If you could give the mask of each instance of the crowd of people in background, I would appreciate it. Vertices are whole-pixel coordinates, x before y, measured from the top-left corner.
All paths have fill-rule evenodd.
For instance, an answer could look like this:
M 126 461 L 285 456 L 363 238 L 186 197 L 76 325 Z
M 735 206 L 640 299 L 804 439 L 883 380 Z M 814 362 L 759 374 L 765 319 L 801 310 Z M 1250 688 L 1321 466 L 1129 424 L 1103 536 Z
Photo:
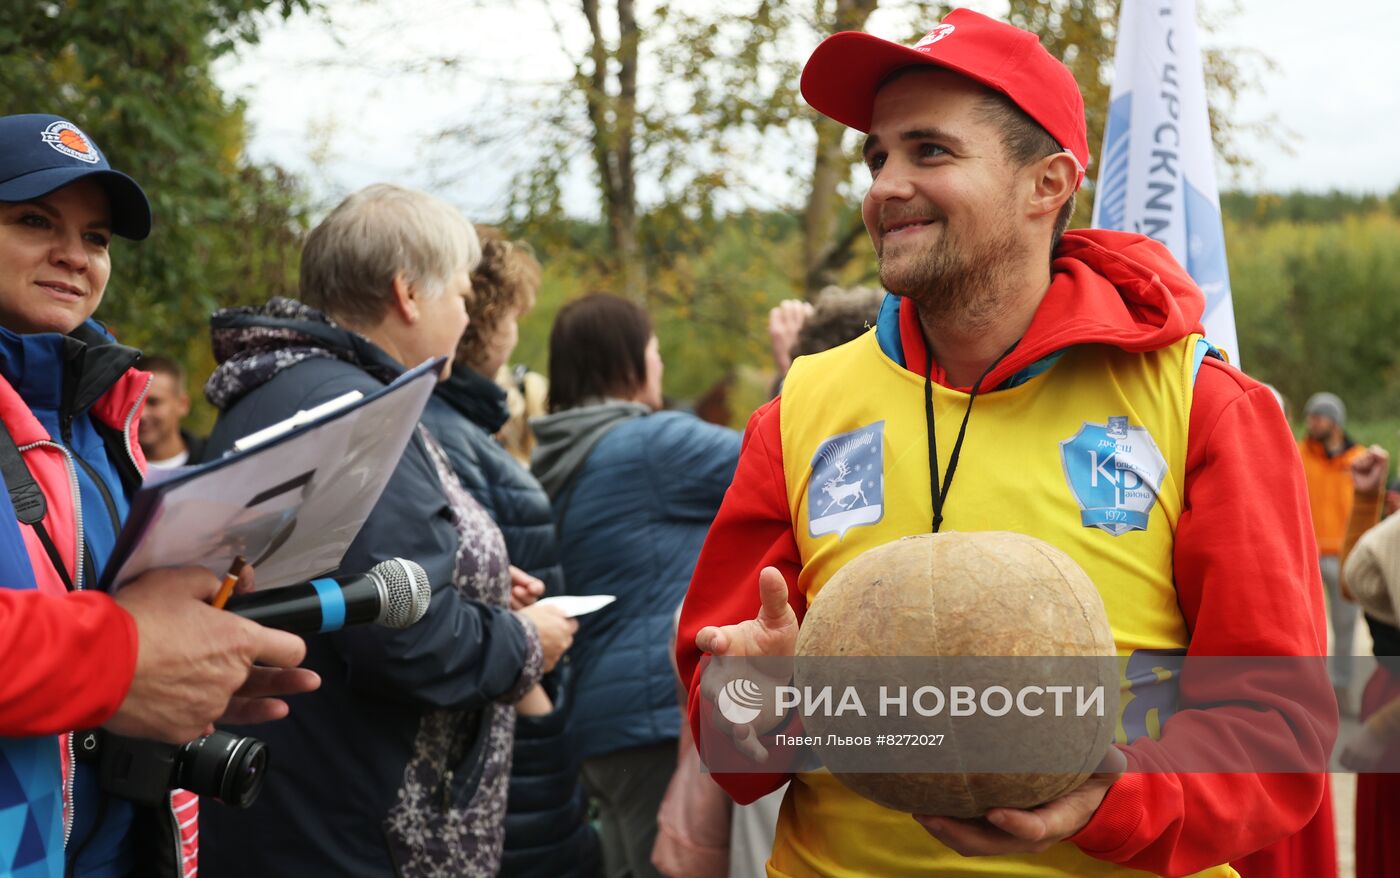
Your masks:
M 447 356 L 449 364 L 383 497 L 344 561 L 347 571 L 407 553 L 428 568 L 435 590 L 427 618 L 409 633 L 364 627 L 310 640 L 305 667 L 319 676 L 319 691 L 300 699 L 294 720 L 232 727 L 268 741 L 279 759 L 256 808 L 243 812 L 211 805 L 200 814 L 200 864 L 205 874 L 423 874 L 743 876 L 763 869 L 783 791 L 737 807 L 701 768 L 684 722 L 673 657 L 676 617 L 705 537 L 734 474 L 740 434 L 666 406 L 661 346 L 643 306 L 607 293 L 585 294 L 559 310 L 550 338 L 549 378 L 510 367 L 520 320 L 534 305 L 543 271 L 529 244 L 478 225 L 425 193 L 376 185 L 347 199 L 308 237 L 298 296 L 216 313 L 210 323 L 218 367 L 203 389 L 221 415 L 208 441 L 186 430 L 190 379 L 172 358 L 128 354 L 126 364 L 151 373 L 136 433 L 148 467 L 176 467 L 213 459 L 242 435 L 351 389 L 373 390 L 423 359 Z M 1394 607 L 1400 605 L 1400 535 L 1387 541 L 1388 525 L 1366 532 L 1384 506 L 1385 452 L 1356 445 L 1345 432 L 1346 406 L 1332 393 L 1308 399 L 1301 446 L 1336 652 L 1353 642 L 1359 597 L 1376 643 L 1399 643 Z M 885 295 L 877 290 L 828 288 L 812 301 L 786 300 L 768 315 L 777 393 L 793 359 L 848 342 L 872 328 Z M 1335 660 L 1332 674 L 1340 705 L 1365 723 L 1342 758 L 1360 771 L 1390 764 L 1400 748 L 1399 669 L 1384 661 L 1362 695 L 1348 675 L 1352 663 Z M 121 840 L 138 823 L 128 807 L 108 803 L 79 772 L 75 793 L 78 874 L 118 874 L 133 854 Z M 1396 862 L 1385 815 L 1400 805 L 1391 776 L 1366 774 L 1358 791 L 1359 862 Z M 577 622 L 537 601 L 557 594 L 616 594 L 616 604 Z M 108 225 L 105 189 L 88 184 L 48 208 L 79 212 L 85 198 Z M 89 536 L 89 566 L 100 565 L 105 543 Z M 31 319 L 36 329 L 75 329 L 45 315 Z M 108 522 L 107 547 L 121 522 Z
M 406 633 L 352 629 L 313 643 L 305 665 L 321 675 L 320 703 L 297 712 L 297 721 L 235 730 L 269 742 L 280 762 L 252 811 L 206 810 L 202 820 L 203 871 L 208 875 L 272 874 L 285 868 L 307 874 L 420 874 L 744 876 L 763 871 L 781 796 L 737 809 L 694 761 L 672 658 L 675 619 L 703 541 L 731 479 L 740 449 L 737 431 L 667 407 L 662 392 L 663 358 L 645 307 L 606 292 L 584 295 L 559 310 L 550 338 L 546 409 L 527 417 L 533 375 L 509 369 L 521 319 L 534 305 L 542 270 L 530 246 L 488 226 L 467 227 L 451 208 L 423 193 L 378 185 L 346 199 L 308 239 L 300 297 L 213 315 L 215 354 L 221 363 L 204 390 L 221 414 L 212 436 L 202 440 L 181 425 L 191 406 L 180 365 L 157 355 L 141 360 L 154 377 L 138 432 L 151 466 L 176 466 L 216 459 L 239 436 L 349 390 L 394 378 L 416 358 L 452 355 L 412 445 L 343 565 L 347 570 L 397 552 L 422 560 L 439 584 L 425 623 Z M 850 341 L 873 325 L 882 297 L 875 290 L 830 287 L 811 304 L 790 299 L 771 311 L 768 327 L 780 380 L 793 358 Z M 583 617 L 572 642 L 539 598 L 562 594 L 616 596 L 607 610 Z M 312 778 L 354 758 L 359 776 L 319 785 Z M 375 255 L 400 252 L 421 260 L 398 268 Z M 447 636 L 473 613 L 466 644 Z M 444 533 L 407 536 L 426 519 Z M 408 669 L 433 655 L 432 677 Z M 439 804 L 434 793 L 456 777 L 463 778 Z M 670 834 L 658 840 L 661 814 L 671 813 Z M 345 267 L 351 234 L 360 260 Z M 333 286 L 348 278 L 370 278 L 358 288 Z M 543 662 L 529 654 L 536 635 L 543 645 Z M 517 612 L 518 627 L 490 607 Z M 348 741 L 333 729 L 365 729 Z M 462 652 L 473 643 L 494 653 Z M 250 833 L 263 844 L 238 845 Z
M 543 273 L 531 247 L 487 226 L 470 226 L 455 210 L 424 193 L 376 185 L 347 199 L 308 237 L 298 297 L 217 312 L 211 320 L 217 368 L 203 389 L 221 416 L 207 441 L 183 428 L 191 406 L 184 371 L 171 359 L 150 355 L 141 362 L 153 375 L 138 433 L 150 466 L 178 466 L 216 459 L 239 437 L 352 389 L 369 390 L 426 357 L 451 358 L 410 447 L 342 565 L 349 571 L 401 554 L 424 564 L 436 588 L 426 619 L 408 632 L 353 628 L 312 641 L 305 664 L 322 678 L 316 702 L 298 710 L 294 721 L 234 729 L 268 742 L 279 761 L 253 810 L 206 809 L 201 820 L 202 872 L 211 876 L 256 874 L 651 875 L 696 876 L 753 874 L 767 858 L 778 799 L 737 811 L 699 768 L 678 771 L 688 746 L 672 656 L 675 618 L 708 529 L 733 476 L 741 437 L 732 429 L 665 406 L 661 346 L 643 306 L 606 292 L 584 295 L 559 310 L 550 336 L 546 410 L 528 418 L 533 375 L 509 369 L 521 318 L 533 307 Z M 779 379 L 793 358 L 847 342 L 872 326 L 882 297 L 875 290 L 830 288 L 812 304 L 788 301 L 771 311 L 769 325 Z M 537 600 L 559 594 L 616 596 L 616 603 L 575 623 Z M 699 787 L 711 790 L 709 815 L 689 808 L 658 845 L 658 815 Z M 740 852 L 731 869 L 731 835 Z
M 779 429 L 775 401 L 754 414 L 747 436 L 668 403 L 663 393 L 664 345 L 642 303 L 580 289 L 553 318 L 547 377 L 511 367 L 522 317 L 534 307 L 544 273 L 533 248 L 423 192 L 380 183 L 346 197 L 306 237 L 296 293 L 214 313 L 209 324 L 216 369 L 201 385 L 218 418 L 207 440 L 185 430 L 193 377 L 177 361 L 123 347 L 94 317 L 110 279 L 112 236 L 141 240 L 152 224 L 147 196 L 73 122 L 48 115 L 0 117 L 0 521 L 0 637 L 24 662 L 0 675 L 0 802 L 19 841 L 0 850 L 0 875 L 278 875 L 748 878 L 762 872 L 778 837 L 789 861 L 834 856 L 844 816 L 876 807 L 833 785 L 785 793 L 780 776 L 758 776 L 721 788 L 699 763 L 686 710 L 694 663 L 734 641 L 774 564 L 788 572 L 809 538 L 788 520 L 781 444 L 809 418 L 827 417 L 811 355 L 836 349 L 844 381 L 889 381 L 927 401 L 928 435 L 933 436 L 934 366 L 909 299 L 873 289 L 826 289 L 811 302 L 785 301 L 768 314 L 777 394 L 812 404 Z M 379 500 L 340 564 L 347 574 L 402 556 L 424 567 L 432 589 L 425 616 L 407 630 L 363 625 L 301 640 L 209 607 L 218 581 L 204 569 L 150 572 L 109 596 L 92 591 L 146 472 L 218 459 L 242 437 L 354 390 L 370 394 L 421 363 L 440 358 L 441 378 Z M 1320 392 L 1306 402 L 1300 452 L 1333 646 L 1331 680 L 1342 712 L 1361 724 L 1340 749 L 1343 763 L 1361 772 L 1400 771 L 1400 520 L 1387 493 L 1388 455 L 1350 440 L 1342 399 Z M 92 757 L 107 734 L 185 743 L 217 725 L 267 742 L 274 765 L 253 808 L 201 806 L 179 789 L 157 806 L 137 806 L 103 789 Z M 1193 355 L 1221 399 L 1249 399 L 1251 420 L 1291 453 L 1279 414 L 1171 316 L 1198 291 L 1149 241 L 1078 238 L 1067 244 L 1077 261 L 1075 309 L 1130 257 L 1158 267 L 1152 303 L 1173 352 Z M 1053 368 L 1088 395 L 1105 342 L 1150 329 L 1099 315 L 1076 324 L 1071 354 L 1021 362 L 996 357 L 970 386 L 973 399 L 989 374 L 1011 388 Z M 1363 773 L 1357 787 L 1357 875 L 1400 874 L 1400 774 Z M 1083 168 L 1031 121 L 1007 100 L 996 125 L 1030 125 L 1031 160 L 1045 162 L 1057 202 L 1025 227 L 1059 245 Z M 932 818 L 890 830 L 900 844 L 927 845 L 930 834 L 960 854 L 1002 853 Z M 1363 613 L 1380 665 L 1363 684 L 1348 660 Z M 1187 401 L 1162 402 L 1181 461 L 1187 460 Z M 543 597 L 610 596 L 613 603 L 576 619 Z M 892 200 L 906 145 L 890 136 L 881 196 Z M 937 70 L 896 79 L 905 113 Z M 1179 363 L 1148 374 L 1124 358 L 1123 381 L 1179 380 Z M 1162 543 L 1155 589 L 1172 594 L 1172 544 Z M 962 490 L 989 483 L 969 450 Z M 786 609 L 787 592 L 771 587 L 760 611 Z M 763 496 L 730 490 L 746 467 Z M 1289 548 L 1309 569 L 1291 588 L 1312 583 L 1311 549 Z M 1326 800 L 1293 822 L 1331 821 Z M 1024 264 L 1048 272 L 1040 248 Z M 709 573 L 695 602 L 697 566 Z M 810 439 L 835 426 L 810 422 Z

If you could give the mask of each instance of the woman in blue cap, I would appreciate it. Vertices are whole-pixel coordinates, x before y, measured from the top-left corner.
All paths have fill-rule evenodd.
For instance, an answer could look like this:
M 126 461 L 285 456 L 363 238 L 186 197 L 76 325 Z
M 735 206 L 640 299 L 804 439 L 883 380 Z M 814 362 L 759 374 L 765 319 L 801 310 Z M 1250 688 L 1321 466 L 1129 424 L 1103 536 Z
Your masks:
M 121 345 L 92 317 L 108 285 L 112 236 L 143 240 L 152 226 L 147 197 L 131 178 L 114 170 L 91 139 L 67 119 L 46 115 L 0 116 L 0 470 L 7 490 L 0 493 L 0 877 L 187 875 L 195 870 L 196 801 L 183 791 L 158 808 L 140 807 L 99 790 L 95 757 L 100 749 L 99 725 L 119 734 L 181 743 L 197 737 L 226 710 L 240 718 L 281 716 L 287 707 L 273 698 L 229 699 L 237 693 L 257 695 L 314 689 L 317 679 L 305 671 L 249 670 L 254 661 L 292 669 L 304 656 L 304 643 L 206 606 L 218 582 L 208 571 L 157 571 L 129 583 L 115 599 L 94 590 L 146 465 L 135 432 L 150 376 L 133 368 L 141 353 Z

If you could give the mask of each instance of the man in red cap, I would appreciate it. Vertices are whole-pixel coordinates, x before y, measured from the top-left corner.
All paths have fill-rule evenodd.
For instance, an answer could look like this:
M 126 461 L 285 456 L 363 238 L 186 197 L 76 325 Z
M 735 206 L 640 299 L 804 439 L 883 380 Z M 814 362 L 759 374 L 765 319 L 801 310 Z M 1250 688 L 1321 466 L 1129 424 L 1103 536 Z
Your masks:
M 795 362 L 780 396 L 751 418 L 736 476 L 702 552 L 681 617 L 678 657 L 697 743 L 713 766 L 721 752 L 774 752 L 764 728 L 718 724 L 699 687 L 704 657 L 792 656 L 802 616 L 831 574 L 859 553 L 913 533 L 1006 530 L 1035 536 L 1063 549 L 1089 573 L 1102 596 L 1125 669 L 1124 710 L 1110 768 L 1065 796 L 1032 810 L 995 808 L 976 820 L 908 816 L 861 798 L 824 772 L 716 773 L 716 779 L 740 802 L 753 801 L 791 776 L 768 869 L 771 876 L 1033 875 L 1240 874 L 1231 865 L 1300 831 L 1326 804 L 1324 775 L 1171 773 L 1170 756 L 1194 731 L 1244 755 L 1296 736 L 1298 766 L 1325 765 L 1331 719 L 1311 714 L 1283 695 L 1292 681 L 1271 681 L 1249 707 L 1216 704 L 1177 683 L 1162 656 L 1317 656 L 1324 651 L 1323 611 L 1303 476 L 1289 430 L 1269 390 L 1226 364 L 1201 337 L 1202 293 L 1162 245 L 1136 234 L 1065 230 L 1089 159 L 1082 98 L 1072 74 L 1026 31 L 959 9 L 911 48 L 859 33 L 836 34 L 816 49 L 802 75 L 802 94 L 815 109 L 866 134 L 862 151 L 872 179 L 862 207 L 888 295 L 874 330 L 847 345 Z M 1333 875 L 1331 842 L 1275 860 L 1289 875 Z

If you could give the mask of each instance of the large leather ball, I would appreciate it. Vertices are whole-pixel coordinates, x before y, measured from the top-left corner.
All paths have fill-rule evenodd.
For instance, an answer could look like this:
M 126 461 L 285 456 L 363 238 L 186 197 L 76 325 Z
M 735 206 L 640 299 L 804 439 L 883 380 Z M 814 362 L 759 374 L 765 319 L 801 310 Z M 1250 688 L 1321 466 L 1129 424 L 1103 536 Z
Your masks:
M 950 532 L 908 537 L 867 551 L 846 564 L 822 587 L 803 620 L 798 639 L 795 682 L 799 689 L 858 684 L 866 691 L 915 667 L 926 678 L 912 682 L 939 686 L 977 678 L 982 687 L 999 686 L 1014 692 L 1049 680 L 1084 691 L 1103 690 L 1103 710 L 1077 716 L 1029 717 L 1024 714 L 953 716 L 948 712 L 889 727 L 943 735 L 938 746 L 919 755 L 935 758 L 937 771 L 832 771 L 838 779 L 854 791 L 886 807 L 913 813 L 960 817 L 981 816 L 994 807 L 1033 808 L 1077 788 L 1098 765 L 1110 744 L 1117 723 L 1119 690 L 1114 641 L 1100 594 L 1085 572 L 1068 554 L 1036 538 L 1009 532 Z M 883 727 L 867 717 L 805 716 L 806 733 L 822 739 L 867 734 Z M 841 662 L 819 657 L 916 657 L 944 657 L 946 662 L 914 661 Z M 926 679 L 930 668 L 948 673 L 946 679 Z M 824 758 L 838 754 L 815 747 Z

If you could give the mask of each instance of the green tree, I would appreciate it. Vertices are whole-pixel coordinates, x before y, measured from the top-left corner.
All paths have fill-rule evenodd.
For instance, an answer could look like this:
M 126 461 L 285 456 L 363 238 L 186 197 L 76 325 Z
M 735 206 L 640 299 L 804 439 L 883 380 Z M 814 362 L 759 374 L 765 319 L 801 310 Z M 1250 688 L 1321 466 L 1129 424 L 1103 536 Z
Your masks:
M 1254 225 L 1265 225 L 1282 221 L 1313 223 L 1326 223 L 1339 221 L 1352 216 L 1366 216 L 1381 210 L 1386 203 L 1381 196 L 1367 193 L 1353 193 L 1334 190 L 1324 193 L 1314 193 L 1298 191 L 1283 193 L 1255 193 L 1231 192 L 1221 193 L 1222 212 L 1239 222 Z
M 647 301 L 662 326 L 701 323 L 678 333 L 696 345 L 676 352 L 703 361 L 709 371 L 681 391 L 694 394 L 711 381 L 763 360 L 749 340 L 760 334 L 763 314 L 777 299 L 795 292 L 810 296 L 828 284 L 867 281 L 874 272 L 858 210 L 863 179 L 854 135 L 806 106 L 798 91 L 799 74 L 811 47 L 832 31 L 868 29 L 911 42 L 945 14 L 951 4 L 921 0 L 818 0 L 797 4 L 766 0 L 720 0 L 700 7 L 629 0 L 539 0 L 556 22 L 559 48 L 573 51 L 574 75 L 557 89 L 532 83 L 515 104 L 527 118 L 539 158 L 520 169 L 504 224 L 555 261 L 561 279 L 573 292 L 602 287 Z M 1012 0 L 1009 20 L 1039 33 L 1046 46 L 1072 68 L 1085 91 L 1092 151 L 1097 152 L 1106 114 L 1119 0 Z M 750 239 L 770 265 L 752 272 L 727 230 L 754 213 L 789 213 L 800 219 L 795 237 Z M 597 185 L 600 225 L 590 227 L 563 211 L 562 183 L 579 160 L 586 160 Z M 1212 55 L 1207 67 L 1213 96 L 1225 106 L 1250 83 L 1235 58 Z M 528 347 L 530 334 L 547 328 L 554 299 L 547 295 L 525 328 Z M 1226 114 L 1216 112 L 1218 141 L 1230 145 L 1240 129 Z M 1092 207 L 1092 189 L 1080 201 L 1078 223 L 1086 223 Z M 469 133 L 477 144 L 491 144 L 493 135 L 480 127 Z M 586 24 L 587 40 L 568 39 L 572 25 Z M 789 185 L 772 185 L 773 166 L 782 166 Z M 758 178 L 751 167 L 761 164 L 768 178 Z M 774 268 L 788 283 L 773 285 Z M 673 372 L 667 388 L 678 390 Z
M 671 40 L 658 33 L 665 82 L 688 82 L 694 96 L 686 114 L 704 121 L 685 142 L 686 152 L 725 156 L 725 144 L 778 134 L 809 158 L 797 165 L 802 176 L 800 203 L 793 208 L 802 215 L 802 249 L 793 285 L 809 297 L 829 284 L 862 280 L 871 275 L 868 260 L 853 273 L 846 269 L 864 235 L 858 208 L 860 158 L 855 152 L 856 140 L 843 126 L 816 113 L 801 100 L 797 87 L 804 58 L 791 52 L 794 45 L 811 45 L 832 32 L 867 29 L 878 12 L 882 17 L 878 31 L 911 41 L 948 13 L 952 4 L 917 0 L 818 0 L 807 6 L 752 0 L 752 5 L 727 5 L 696 12 L 670 12 L 670 20 L 680 24 Z M 1098 156 L 1106 118 L 1121 0 L 1011 0 L 1007 21 L 1038 34 L 1046 48 L 1072 70 L 1084 94 L 1091 156 Z M 1236 147 L 1240 133 L 1260 127 L 1239 121 L 1232 109 L 1239 95 L 1253 86 L 1251 60 L 1261 57 L 1234 47 L 1206 51 L 1205 69 L 1217 150 L 1232 167 L 1249 164 Z M 1078 203 L 1076 223 L 1086 225 L 1092 212 L 1092 184 Z M 1203 24 L 1208 29 L 1221 27 L 1229 16 L 1228 9 Z M 736 172 L 725 168 L 721 177 L 734 192 Z M 1091 163 L 1089 181 L 1096 179 L 1097 163 Z
M 295 179 L 277 169 L 253 165 L 244 158 L 246 132 L 242 105 L 223 96 L 209 72 L 215 58 L 255 38 L 267 14 L 285 16 L 311 7 L 312 0 L 54 0 L 7 4 L 0 8 L 0 114 L 43 112 L 67 116 L 93 135 L 115 166 L 136 178 L 151 199 L 155 222 L 151 238 L 137 245 L 119 241 L 113 252 L 113 277 L 98 317 L 115 328 L 125 342 L 182 359 L 197 376 L 208 370 L 207 317 L 214 308 L 294 290 L 300 239 L 306 224 L 303 195 Z
M 1308 395 L 1320 390 L 1336 392 L 1346 400 L 1350 414 L 1360 418 L 1395 417 L 1395 397 L 1400 388 L 1400 350 L 1393 341 L 1400 336 L 1400 220 L 1378 206 L 1374 211 L 1324 222 L 1300 222 L 1284 217 L 1272 222 L 1246 224 L 1227 219 L 1232 287 L 1243 358 L 1256 378 L 1273 384 L 1293 402 L 1295 416 Z

